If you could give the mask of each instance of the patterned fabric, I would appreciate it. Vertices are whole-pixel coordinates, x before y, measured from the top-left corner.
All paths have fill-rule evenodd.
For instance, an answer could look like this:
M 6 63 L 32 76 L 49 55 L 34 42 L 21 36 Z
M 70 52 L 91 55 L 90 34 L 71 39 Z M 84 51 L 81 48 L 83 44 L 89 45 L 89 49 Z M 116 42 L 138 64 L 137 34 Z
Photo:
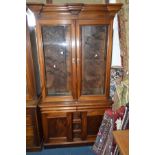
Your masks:
M 130 129 L 129 128 L 129 106 L 127 103 L 127 106 L 125 108 L 125 113 L 123 117 L 122 124 L 122 130 Z M 113 155 L 119 155 L 119 150 L 117 145 L 115 145 L 115 147 Z
M 113 97 L 116 89 L 116 85 L 120 83 L 122 81 L 123 73 L 123 69 L 121 68 L 111 68 L 111 72 L 110 83 L 110 95 L 112 99 Z
M 119 109 L 120 107 L 127 104 L 128 102 L 129 104 L 129 93 L 128 89 L 129 85 L 129 81 L 127 77 L 125 80 L 124 78 L 123 82 L 122 80 L 120 84 L 116 85 L 116 90 L 113 97 L 114 104 L 112 105 L 112 109 L 115 110 Z
M 127 104 L 125 108 L 125 113 L 123 117 L 123 119 L 122 122 L 123 120 L 122 125 L 122 130 L 129 129 L 129 104 Z
M 110 134 L 113 128 L 113 119 L 110 117 L 105 113 L 104 117 L 99 130 L 96 140 L 95 144 L 93 146 L 93 150 L 97 155 L 101 155 L 105 153 L 106 152 L 107 144 L 107 140 L 110 139 Z
M 119 120 L 119 117 L 122 121 L 123 119 L 123 118 L 125 111 L 125 106 L 122 106 L 119 110 L 115 111 L 113 111 L 110 109 L 106 110 L 106 111 L 103 118 L 101 125 L 99 129 L 99 132 L 98 132 L 96 140 L 93 146 L 93 151 L 98 155 L 113 155 L 113 153 L 115 150 L 116 145 L 115 144 L 113 140 L 112 130 L 116 130 L 117 126 L 116 128 L 116 122 L 118 118 Z

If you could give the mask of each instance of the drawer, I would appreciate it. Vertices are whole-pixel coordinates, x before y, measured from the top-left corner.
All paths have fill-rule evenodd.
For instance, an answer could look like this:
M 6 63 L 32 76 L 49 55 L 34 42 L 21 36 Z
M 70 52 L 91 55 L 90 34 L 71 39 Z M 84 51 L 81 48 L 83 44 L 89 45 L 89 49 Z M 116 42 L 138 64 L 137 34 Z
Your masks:
M 27 115 L 26 118 L 26 125 L 33 125 L 32 118 L 32 116 L 31 115 Z
M 26 136 L 33 136 L 34 135 L 33 126 L 31 126 L 27 125 L 26 128 Z
M 34 135 L 33 126 L 31 126 L 27 125 L 26 128 L 26 142 L 27 146 L 31 146 L 34 145 Z
M 33 146 L 34 144 L 34 137 L 32 136 L 26 136 L 26 145 L 29 146 Z
M 40 112 L 38 107 L 37 106 L 35 107 L 31 107 L 27 106 L 26 109 L 26 150 L 29 151 L 39 150 L 41 148 L 42 134 L 41 126 L 42 126 L 40 118 Z

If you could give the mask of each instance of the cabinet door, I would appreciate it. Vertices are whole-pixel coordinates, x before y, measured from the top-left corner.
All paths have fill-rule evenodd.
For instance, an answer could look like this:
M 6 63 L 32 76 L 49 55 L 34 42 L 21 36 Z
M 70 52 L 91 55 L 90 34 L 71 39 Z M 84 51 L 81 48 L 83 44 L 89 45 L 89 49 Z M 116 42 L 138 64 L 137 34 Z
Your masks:
M 34 66 L 33 61 L 32 50 L 30 38 L 30 34 L 29 29 L 27 23 L 26 24 L 26 100 L 33 100 L 36 96 L 35 78 L 34 71 Z
M 43 112 L 42 115 L 44 137 L 45 145 L 53 145 L 66 144 L 64 143 L 68 142 L 72 141 L 72 113 L 70 112 L 53 112 L 49 111 L 47 112 Z
M 94 142 L 95 139 L 102 121 L 104 112 L 105 109 L 94 109 L 96 110 L 91 109 L 89 110 L 84 112 L 84 111 L 81 112 L 81 116 L 82 126 L 81 136 L 82 140 L 85 140 L 89 142 Z
M 37 24 L 38 34 L 39 54 L 40 66 L 41 74 L 42 92 L 43 100 L 46 102 L 53 100 L 51 101 L 72 101 L 75 97 L 76 92 L 75 83 L 74 84 L 75 78 L 76 78 L 74 73 L 75 67 L 75 50 L 74 52 L 75 46 L 75 29 L 72 21 L 70 20 L 39 20 Z
M 109 96 L 109 83 L 110 85 L 109 79 L 111 59 L 111 50 L 112 42 L 111 44 L 112 32 L 112 22 L 107 20 L 106 21 L 102 20 L 92 20 L 94 21 L 88 20 L 79 20 L 76 25 L 77 29 L 76 34 L 77 32 L 77 64 L 78 86 L 78 96 L 80 100 L 101 100 Z

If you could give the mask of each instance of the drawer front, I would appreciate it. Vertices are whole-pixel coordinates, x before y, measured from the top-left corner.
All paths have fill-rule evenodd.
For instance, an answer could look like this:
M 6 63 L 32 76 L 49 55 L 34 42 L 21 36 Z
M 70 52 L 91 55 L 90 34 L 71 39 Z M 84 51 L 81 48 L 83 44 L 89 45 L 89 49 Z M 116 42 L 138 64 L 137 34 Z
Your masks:
M 30 137 L 34 136 L 34 132 L 33 129 L 34 131 L 33 126 L 28 126 L 27 124 L 26 129 L 27 135 L 25 136 Z
M 76 142 L 78 138 L 80 141 L 81 139 L 81 112 L 74 112 L 73 115 L 73 123 L 72 121 L 73 125 L 73 138 Z
M 26 111 L 26 143 L 27 147 L 30 147 L 35 145 L 35 134 L 34 136 L 35 131 L 34 133 L 35 127 L 34 129 L 35 123 L 35 110 L 32 108 L 27 108 Z
M 33 125 L 32 119 L 32 115 L 27 115 L 26 118 L 26 125 Z
M 35 118 L 36 112 L 34 108 L 27 108 L 26 111 L 26 125 L 31 126 L 29 125 L 33 126 L 35 123 Z
M 29 146 L 33 146 L 34 144 L 34 135 L 33 126 L 31 126 L 27 125 L 26 128 L 26 145 Z

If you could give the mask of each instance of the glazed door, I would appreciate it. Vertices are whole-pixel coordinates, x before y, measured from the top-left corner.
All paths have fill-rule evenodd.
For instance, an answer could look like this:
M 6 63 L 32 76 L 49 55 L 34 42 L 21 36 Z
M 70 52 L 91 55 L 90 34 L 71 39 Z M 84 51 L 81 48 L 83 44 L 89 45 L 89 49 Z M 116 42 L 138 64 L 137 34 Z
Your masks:
M 34 66 L 33 62 L 32 49 L 30 38 L 30 34 L 29 29 L 27 23 L 26 24 L 26 100 L 33 100 L 36 96 L 35 78 L 34 71 Z
M 110 64 L 111 62 L 111 46 L 109 38 L 112 34 L 112 24 L 110 21 L 98 20 L 79 20 L 76 25 L 77 41 L 77 65 L 78 87 L 78 96 L 79 100 L 104 100 L 109 94 L 108 95 L 109 85 L 109 79 L 108 77 Z
M 72 21 L 70 20 L 39 20 L 37 24 L 38 28 L 38 32 L 39 56 L 41 74 L 42 92 L 43 99 L 45 102 L 52 101 L 70 101 L 74 100 L 76 92 L 76 87 L 74 82 L 76 77 L 74 71 L 76 66 L 73 60 L 75 59 L 75 50 L 74 52 L 75 46 L 75 27 Z

